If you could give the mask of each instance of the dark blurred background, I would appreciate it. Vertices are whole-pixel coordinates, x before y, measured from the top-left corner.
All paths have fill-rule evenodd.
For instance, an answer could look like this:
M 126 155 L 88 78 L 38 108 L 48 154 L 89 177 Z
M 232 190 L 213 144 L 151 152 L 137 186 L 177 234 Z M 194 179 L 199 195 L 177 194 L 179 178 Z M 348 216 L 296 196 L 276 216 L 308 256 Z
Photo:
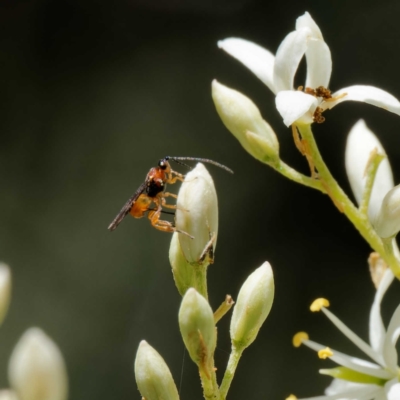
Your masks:
M 274 307 L 256 341 L 244 354 L 230 392 L 229 399 L 283 399 L 293 392 L 300 397 L 322 394 L 330 379 L 318 375 L 318 369 L 331 366 L 306 348 L 294 349 L 291 344 L 293 333 L 306 329 L 315 340 L 357 356 L 361 354 L 321 315 L 308 312 L 309 303 L 320 295 L 331 299 L 332 310 L 367 340 L 368 316 L 374 293 L 365 262 L 370 250 L 342 214 L 335 209 L 327 197 L 289 181 L 250 157 L 224 128 L 215 111 L 210 96 L 210 83 L 214 78 L 251 96 L 278 134 L 283 160 L 306 174 L 308 167 L 293 145 L 290 130 L 286 128 L 276 110 L 272 93 L 244 67 L 216 48 L 216 41 L 232 35 L 252 40 L 275 52 L 283 37 L 295 27 L 295 19 L 308 10 L 321 29 L 334 57 L 331 90 L 358 83 L 378 86 L 400 98 L 399 61 L 400 3 L 394 0 L 372 1 L 295 1 L 277 3 L 258 0 L 90 1 L 2 0 L 0 6 L 1 127 L 0 132 L 0 259 L 10 264 L 13 274 L 13 294 L 9 315 L 0 330 L 0 387 L 7 387 L 7 360 L 17 339 L 29 326 L 40 326 L 59 344 L 68 366 L 71 399 L 140 399 L 133 375 L 133 359 L 140 340 L 145 339 L 165 358 L 181 391 L 181 399 L 202 399 L 196 369 L 184 351 L 177 324 L 180 299 L 173 282 L 168 259 L 170 235 L 154 230 L 147 220 L 127 219 L 112 235 L 106 228 L 125 201 L 136 190 L 150 168 L 164 155 L 208 157 L 234 168 L 233 176 L 210 166 L 219 196 L 220 224 L 216 261 L 209 271 L 209 288 L 211 305 L 217 307 L 227 292 L 235 297 L 245 277 L 267 259 L 273 265 L 276 283 Z M 327 113 L 327 122 L 314 128 L 320 148 L 338 181 L 349 191 L 343 161 L 346 134 L 360 117 L 380 136 L 392 162 L 396 183 L 400 178 L 400 117 L 367 105 L 348 102 Z M 219 379 L 224 371 L 230 348 L 227 316 L 219 325 L 219 340 L 216 355 Z M 398 283 L 394 284 L 384 301 L 386 323 L 400 299 Z

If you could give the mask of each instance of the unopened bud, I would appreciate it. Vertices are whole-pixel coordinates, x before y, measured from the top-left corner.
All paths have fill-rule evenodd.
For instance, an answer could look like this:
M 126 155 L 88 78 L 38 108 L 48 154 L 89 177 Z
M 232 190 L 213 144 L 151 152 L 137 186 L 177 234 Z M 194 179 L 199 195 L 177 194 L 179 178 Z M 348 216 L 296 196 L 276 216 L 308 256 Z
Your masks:
M 15 392 L 11 390 L 0 390 L 0 400 L 18 400 L 18 398 Z
M 233 312 L 230 328 L 230 334 L 233 345 L 239 348 L 246 348 L 254 341 L 262 325 L 266 319 L 271 309 L 274 296 L 274 282 L 272 269 L 269 263 L 265 262 L 262 266 L 255 270 L 247 279 L 241 288 Z
M 213 355 L 216 344 L 216 330 L 214 320 L 213 311 L 205 298 L 194 289 L 190 288 L 183 298 L 179 312 L 179 325 L 183 340 L 191 358 L 208 377 L 212 372 L 212 365 Z
M 194 268 L 186 259 L 183 253 L 180 245 L 178 235 L 179 235 L 176 231 L 172 236 L 169 253 L 169 257 L 176 286 L 182 297 L 189 288 L 195 286 L 195 275 Z
M 222 121 L 228 130 L 236 137 L 247 152 L 260 161 L 266 163 L 273 163 L 279 161 L 279 144 L 275 133 L 269 124 L 263 119 L 259 110 L 255 104 L 247 97 L 238 91 L 231 89 L 221 84 L 214 80 L 212 83 L 212 95 L 216 109 Z
M 375 151 L 382 155 L 386 155 L 384 148 L 376 136 L 367 126 L 363 120 L 359 120 L 352 128 L 349 133 L 346 144 L 345 159 L 346 172 L 354 195 L 358 204 L 360 204 L 364 194 L 367 178 L 366 172 L 371 155 Z M 394 185 L 391 167 L 386 156 L 380 164 L 377 171 L 371 193 L 368 210 L 368 215 L 371 222 L 374 223 L 382 203 L 384 197 L 387 192 L 392 189 Z
M 198 163 L 195 168 L 186 175 L 178 194 L 176 215 L 175 213 L 176 228 L 188 234 L 179 233 L 179 240 L 182 251 L 186 259 L 189 263 L 202 264 L 209 261 L 215 249 L 218 230 L 218 202 L 213 180 L 203 164 Z
M 382 238 L 389 238 L 395 236 L 399 232 L 400 228 L 400 184 L 388 192 L 385 196 L 382 203 L 375 225 L 375 229 L 378 235 Z
M 0 263 L 0 324 L 2 323 L 5 317 L 8 310 L 10 301 L 11 293 L 11 273 L 9 268 L 5 263 Z
M 9 379 L 12 387 L 18 395 L 19 400 L 65 400 L 67 397 L 67 376 L 66 369 L 62 355 L 56 344 L 39 328 L 29 328 L 23 335 L 14 349 L 9 364 Z
M 158 352 L 144 340 L 142 340 L 139 345 L 134 364 L 135 377 L 138 388 L 143 398 L 147 400 L 178 400 L 179 398 L 178 392 L 170 371 L 164 360 Z

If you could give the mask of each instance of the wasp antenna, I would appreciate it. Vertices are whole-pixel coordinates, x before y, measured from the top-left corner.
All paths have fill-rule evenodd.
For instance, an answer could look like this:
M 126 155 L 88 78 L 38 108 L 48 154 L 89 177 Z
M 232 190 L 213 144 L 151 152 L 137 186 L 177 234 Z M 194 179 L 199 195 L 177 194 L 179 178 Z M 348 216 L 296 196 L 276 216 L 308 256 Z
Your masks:
M 233 174 L 235 172 L 228 167 L 224 165 L 213 160 L 203 158 L 189 157 L 174 157 L 168 156 L 164 158 L 167 160 L 172 160 L 178 163 L 186 166 L 190 168 L 190 167 L 183 163 L 179 162 L 181 160 L 186 160 L 203 162 L 207 163 L 212 164 Z
M 193 169 L 192 167 L 180 161 L 179 161 L 173 157 L 166 157 L 166 159 L 170 159 L 177 163 L 186 167 L 191 170 Z

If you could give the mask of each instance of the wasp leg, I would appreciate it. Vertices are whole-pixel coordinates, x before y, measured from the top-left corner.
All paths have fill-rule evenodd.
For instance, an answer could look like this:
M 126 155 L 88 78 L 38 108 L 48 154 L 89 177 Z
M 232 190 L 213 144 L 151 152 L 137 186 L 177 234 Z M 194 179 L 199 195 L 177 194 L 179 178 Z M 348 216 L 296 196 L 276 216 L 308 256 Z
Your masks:
M 164 194 L 163 192 L 163 197 L 161 197 L 161 202 L 162 206 L 168 208 L 173 209 L 177 209 L 183 211 L 189 212 L 189 210 L 187 210 L 179 208 L 178 207 L 177 205 L 171 205 L 166 203 L 165 197 L 170 197 L 177 198 L 178 196 L 172 193 L 166 192 Z
M 167 183 L 169 184 L 173 184 L 174 183 L 178 180 L 183 181 L 185 176 L 175 171 L 171 170 L 167 179 Z
M 179 197 L 177 195 L 169 192 L 164 192 L 163 195 L 163 197 L 172 197 L 176 199 Z
M 202 263 L 206 258 L 207 257 L 210 264 L 214 264 L 214 246 L 213 246 L 216 239 L 215 231 L 214 233 L 210 233 L 210 239 L 205 246 L 203 251 L 201 255 L 200 256 L 199 261 Z
M 164 192 L 162 195 L 161 200 L 160 198 L 162 206 L 168 208 L 173 209 L 177 209 L 177 205 L 173 205 L 169 204 L 166 203 L 166 197 L 170 197 L 177 198 L 177 195 L 168 192 Z
M 178 229 L 171 222 L 163 220 L 160 220 L 160 215 L 162 207 L 159 205 L 157 210 L 155 211 L 151 211 L 148 213 L 148 217 L 153 227 L 161 231 L 168 232 L 176 232 L 184 234 L 188 236 L 192 239 L 194 238 L 194 237 L 185 232 Z

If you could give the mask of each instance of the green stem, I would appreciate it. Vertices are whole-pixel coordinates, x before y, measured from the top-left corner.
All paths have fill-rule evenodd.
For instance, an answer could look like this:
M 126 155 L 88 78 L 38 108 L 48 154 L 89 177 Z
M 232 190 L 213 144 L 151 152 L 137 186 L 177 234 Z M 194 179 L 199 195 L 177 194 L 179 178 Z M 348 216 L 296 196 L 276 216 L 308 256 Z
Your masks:
M 344 213 L 360 233 L 361 235 L 375 251 L 379 253 L 384 260 L 390 267 L 397 278 L 400 279 L 400 262 L 389 254 L 381 239 L 376 233 L 367 216 L 355 207 L 333 177 L 323 160 L 311 130 L 311 125 L 299 125 L 297 127 L 303 139 L 308 142 L 308 147 L 310 151 L 310 155 L 316 167 L 320 181 L 325 188 L 327 193 L 331 198 L 333 202 L 340 211 Z
M 268 164 L 271 166 L 278 172 L 289 179 L 296 182 L 308 187 L 321 191 L 322 193 L 326 193 L 325 188 L 321 184 L 321 182 L 315 179 L 306 176 L 300 173 L 285 163 L 281 160 L 277 165 L 273 164 Z
M 214 313 L 214 321 L 216 325 L 222 317 L 231 309 L 234 304 L 235 303 L 230 295 L 226 295 L 226 297 L 224 301 L 218 308 Z
M 225 400 L 235 373 L 235 372 L 244 349 L 244 347 L 238 348 L 232 343 L 232 350 L 229 358 L 227 367 L 220 387 L 220 391 L 221 399 Z
M 394 239 L 392 238 L 384 238 L 386 239 L 382 239 L 385 250 L 388 257 L 389 263 L 387 264 L 392 265 L 396 262 L 398 262 L 395 254 L 393 245 Z
M 211 376 L 207 376 L 207 373 L 201 368 L 199 368 L 200 377 L 203 389 L 203 395 L 204 399 L 209 400 L 222 400 L 218 386 L 214 369 L 214 367 Z
M 194 273 L 195 288 L 204 298 L 208 300 L 207 279 L 207 271 L 208 263 L 204 263 L 203 265 L 197 264 L 198 265 L 193 265 Z

